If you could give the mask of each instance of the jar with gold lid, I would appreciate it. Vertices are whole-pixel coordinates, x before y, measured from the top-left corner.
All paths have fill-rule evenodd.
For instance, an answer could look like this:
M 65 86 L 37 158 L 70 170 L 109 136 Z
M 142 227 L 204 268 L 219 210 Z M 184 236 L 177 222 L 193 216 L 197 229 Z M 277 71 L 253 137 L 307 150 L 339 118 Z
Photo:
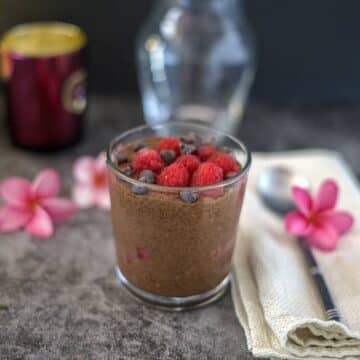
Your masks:
M 42 22 L 19 25 L 11 29 L 2 37 L 0 45 L 1 59 L 1 75 L 5 85 L 5 90 L 7 110 L 7 118 L 11 139 L 15 145 L 33 150 L 42 151 L 56 150 L 77 142 L 81 137 L 83 130 L 83 117 L 86 107 L 86 36 L 82 30 L 74 25 L 56 22 Z

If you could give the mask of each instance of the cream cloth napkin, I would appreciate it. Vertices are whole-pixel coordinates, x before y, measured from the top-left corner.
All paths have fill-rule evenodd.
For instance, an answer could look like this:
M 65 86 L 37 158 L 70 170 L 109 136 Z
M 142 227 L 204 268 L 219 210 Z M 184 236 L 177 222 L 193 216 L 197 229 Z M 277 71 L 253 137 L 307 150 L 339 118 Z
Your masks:
M 232 290 L 233 300 L 238 318 L 245 331 L 248 346 L 255 356 L 294 359 L 306 358 L 315 359 L 360 359 L 360 193 L 356 180 L 342 158 L 335 152 L 316 150 L 270 154 L 255 154 L 240 222 L 241 228 L 240 236 L 234 255 Z M 351 211 L 355 217 L 355 224 L 351 232 L 342 237 L 336 251 L 329 253 L 313 251 L 343 319 L 343 324 L 325 320 L 324 310 L 311 277 L 308 272 L 304 259 L 294 239 L 285 233 L 282 221 L 264 208 L 255 194 L 255 185 L 259 174 L 263 169 L 273 165 L 286 165 L 308 177 L 315 189 L 324 178 L 335 177 L 341 189 L 338 204 L 339 209 L 346 209 Z

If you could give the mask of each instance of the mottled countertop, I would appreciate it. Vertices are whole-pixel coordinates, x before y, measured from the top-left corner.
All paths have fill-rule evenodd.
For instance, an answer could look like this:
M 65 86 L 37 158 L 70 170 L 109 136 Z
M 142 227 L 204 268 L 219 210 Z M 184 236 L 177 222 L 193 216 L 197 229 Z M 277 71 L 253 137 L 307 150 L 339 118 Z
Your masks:
M 236 318 L 229 292 L 222 300 L 204 309 L 180 314 L 163 312 L 136 303 L 118 284 L 113 269 L 115 261 L 110 218 L 108 212 L 92 209 L 79 212 L 72 220 L 58 227 L 54 238 L 48 241 L 33 239 L 23 232 L 8 235 L 0 234 L 0 359 L 82 359 L 228 359 L 252 359 L 251 354 L 247 350 L 244 334 Z M 332 107 L 274 106 L 255 104 L 249 107 L 239 134 L 252 150 L 260 151 L 322 147 L 334 149 L 342 153 L 354 169 L 356 175 L 360 175 L 359 147 L 360 125 L 360 107 Z M 44 167 L 51 166 L 59 170 L 63 179 L 63 193 L 69 194 L 71 179 L 71 165 L 75 158 L 84 154 L 95 154 L 105 147 L 109 139 L 119 132 L 142 122 L 141 113 L 138 102 L 115 97 L 93 97 L 89 111 L 88 132 L 84 142 L 76 147 L 53 155 L 36 155 L 16 149 L 9 144 L 3 123 L 3 107 L 0 103 L 0 180 L 9 175 L 17 175 L 31 177 Z

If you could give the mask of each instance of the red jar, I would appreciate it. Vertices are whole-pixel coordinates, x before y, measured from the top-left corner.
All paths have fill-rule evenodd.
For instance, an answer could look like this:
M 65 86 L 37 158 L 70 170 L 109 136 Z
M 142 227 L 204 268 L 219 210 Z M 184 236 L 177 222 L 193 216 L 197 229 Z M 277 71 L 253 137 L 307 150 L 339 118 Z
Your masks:
M 34 23 L 17 26 L 6 33 L 1 42 L 2 76 L 4 80 L 7 108 L 7 116 L 11 139 L 18 146 L 34 150 L 46 151 L 59 149 L 75 143 L 81 138 L 83 130 L 83 118 L 86 107 L 86 73 L 85 58 L 86 36 L 82 30 L 76 26 L 68 24 L 54 22 L 56 23 Z

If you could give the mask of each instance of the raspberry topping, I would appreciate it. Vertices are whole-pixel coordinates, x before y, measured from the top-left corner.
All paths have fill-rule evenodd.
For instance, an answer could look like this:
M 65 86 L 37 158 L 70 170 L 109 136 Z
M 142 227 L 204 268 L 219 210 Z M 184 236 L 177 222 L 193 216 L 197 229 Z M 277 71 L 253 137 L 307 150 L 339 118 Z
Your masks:
M 213 163 L 204 162 L 206 163 L 202 163 L 194 173 L 191 180 L 191 186 L 204 186 L 214 184 L 222 181 L 223 179 L 223 170 L 219 167 Z
M 166 138 L 162 138 L 159 142 L 157 146 L 157 150 L 159 153 L 163 150 L 171 150 L 175 151 L 177 157 L 180 153 L 180 147 L 181 143 L 179 139 L 174 137 L 168 137 Z
M 133 159 L 132 162 L 132 166 L 136 173 L 138 173 L 144 170 L 151 170 L 155 172 L 156 173 L 160 172 L 164 166 L 164 163 L 161 158 L 159 154 L 156 150 L 147 148 L 146 148 L 142 150 L 141 150 L 135 154 Z
M 182 187 L 188 186 L 190 178 L 190 176 L 189 172 L 186 167 L 185 168 L 182 164 L 174 163 L 163 169 L 163 170 L 157 178 L 157 184 L 165 186 Z
M 207 144 L 206 144 L 199 146 L 199 148 L 197 149 L 197 153 L 201 161 L 205 161 L 211 156 L 216 153 L 216 149 L 214 146 Z
M 227 154 L 223 153 L 217 153 L 213 155 L 208 159 L 208 162 L 213 163 L 220 167 L 223 171 L 225 176 L 230 172 L 237 173 L 240 169 L 239 165 L 237 163 L 234 158 Z
M 185 155 L 181 155 L 181 156 L 177 158 L 176 163 L 181 164 L 188 169 L 189 173 L 191 174 L 199 167 L 200 163 L 199 159 L 196 156 L 189 154 Z

